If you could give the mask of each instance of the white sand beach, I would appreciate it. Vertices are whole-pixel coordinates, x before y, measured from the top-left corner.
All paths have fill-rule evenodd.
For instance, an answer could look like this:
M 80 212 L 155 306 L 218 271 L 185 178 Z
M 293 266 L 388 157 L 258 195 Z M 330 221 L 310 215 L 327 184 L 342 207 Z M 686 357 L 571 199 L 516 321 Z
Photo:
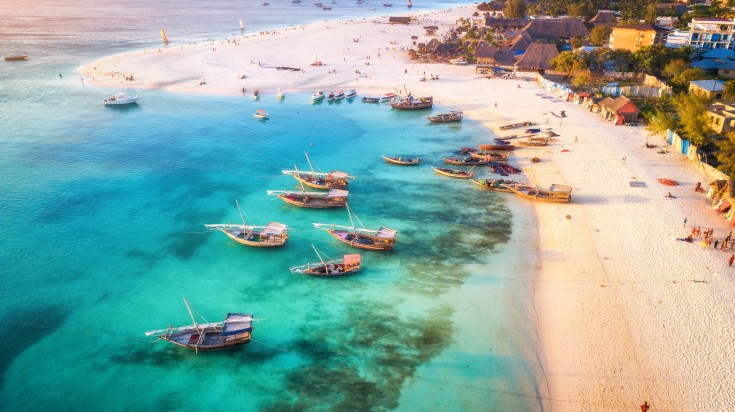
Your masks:
M 357 89 L 361 95 L 376 95 L 406 88 L 415 95 L 432 95 L 439 106 L 465 111 L 465 117 L 481 122 L 497 133 L 498 125 L 530 120 L 559 133 L 558 142 L 545 147 L 516 149 L 512 155 L 529 181 L 542 185 L 561 183 L 574 187 L 572 204 L 542 204 L 509 197 L 512 206 L 535 211 L 538 226 L 537 247 L 519 251 L 539 269 L 527 277 L 534 291 L 532 310 L 538 320 L 543 375 L 538 377 L 544 411 L 632 411 L 648 400 L 652 411 L 735 410 L 735 267 L 728 267 L 729 252 L 702 248 L 697 244 L 675 240 L 688 234 L 692 226 L 715 229 L 715 238 L 724 238 L 731 229 L 702 194 L 693 190 L 698 181 L 705 186 L 712 180 L 682 155 L 666 152 L 663 139 L 647 138 L 657 148 L 645 148 L 646 132 L 642 127 L 614 126 L 596 115 L 550 94 L 533 81 L 486 79 L 475 75 L 473 66 L 413 63 L 406 55 L 413 34 L 422 42 L 430 40 L 421 26 L 437 25 L 442 34 L 460 17 L 470 17 L 472 8 L 416 14 L 418 21 L 408 25 L 388 25 L 386 17 L 373 20 L 331 21 L 269 33 L 183 45 L 173 43 L 163 48 L 115 55 L 79 68 L 88 83 L 119 88 L 159 88 L 179 93 L 240 94 L 258 89 L 263 93 L 274 93 L 280 86 L 286 93 Z M 681 184 L 671 187 L 658 184 L 657 178 L 673 179 Z M 277 66 L 302 68 L 304 72 L 277 70 Z M 424 75 L 438 75 L 440 80 L 420 82 Z M 631 187 L 630 181 L 643 182 L 644 187 Z M 123 81 L 123 75 L 134 75 L 134 81 Z M 317 58 L 324 66 L 310 66 Z M 538 163 L 529 162 L 535 156 L 542 160 Z M 677 198 L 664 197 L 669 191 Z M 565 111 L 565 119 L 555 116 Z

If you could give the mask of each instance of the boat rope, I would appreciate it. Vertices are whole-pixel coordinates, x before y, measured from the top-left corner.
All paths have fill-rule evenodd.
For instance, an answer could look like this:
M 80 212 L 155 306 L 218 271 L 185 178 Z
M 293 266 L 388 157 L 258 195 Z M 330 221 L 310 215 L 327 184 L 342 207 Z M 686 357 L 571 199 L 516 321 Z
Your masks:
M 266 343 L 255 339 L 251 339 L 252 342 L 255 342 L 268 347 L 279 350 L 285 352 L 294 353 L 298 354 L 299 353 L 288 349 L 283 348 L 272 345 L 266 344 Z
M 4 320 L 0 320 L 0 323 L 16 326 L 52 330 L 66 333 L 70 333 L 87 335 L 105 337 L 113 338 L 117 339 L 141 342 L 150 343 L 154 343 L 161 339 L 160 337 L 154 340 L 141 339 L 103 333 L 86 331 L 72 329 L 60 328 L 43 325 L 19 322 L 13 322 Z

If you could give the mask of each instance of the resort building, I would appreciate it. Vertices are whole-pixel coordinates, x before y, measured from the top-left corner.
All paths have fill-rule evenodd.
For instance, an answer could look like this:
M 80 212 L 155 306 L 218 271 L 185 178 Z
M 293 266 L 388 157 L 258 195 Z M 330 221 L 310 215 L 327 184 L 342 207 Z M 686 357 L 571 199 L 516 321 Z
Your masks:
M 694 93 L 713 99 L 717 100 L 721 100 L 723 96 L 724 85 L 725 81 L 723 80 L 700 80 L 696 81 L 689 81 L 689 92 Z
M 614 50 L 625 49 L 634 52 L 643 47 L 655 44 L 664 44 L 669 30 L 662 27 L 640 23 L 611 28 L 613 29 L 609 40 L 609 47 Z
M 714 103 L 708 107 L 708 113 L 709 125 L 712 130 L 719 134 L 724 134 L 729 132 L 735 130 L 735 106 L 722 103 Z
M 671 48 L 681 48 L 689 43 L 689 31 L 679 30 L 675 30 L 670 32 L 667 37 L 665 42 L 665 46 Z
M 555 44 L 537 42 L 530 45 L 524 54 L 517 58 L 515 68 L 517 72 L 543 72 L 552 68 L 550 61 L 556 57 L 559 53 Z
M 592 28 L 599 27 L 613 27 L 617 23 L 617 19 L 615 15 L 612 11 L 604 10 L 599 10 L 597 14 L 589 20 L 589 24 Z
M 474 56 L 477 63 L 476 69 L 502 68 L 513 69 L 516 62 L 515 57 L 515 53 L 512 51 L 504 51 L 500 48 L 496 46 L 493 46 L 487 43 L 482 43 L 477 45 Z
M 735 43 L 733 43 L 733 34 L 735 34 L 735 19 L 731 20 L 719 18 L 694 18 L 690 24 L 689 37 L 689 44 L 696 49 L 713 49 L 724 48 L 731 49 L 735 48 Z
M 485 27 L 494 31 L 498 31 L 502 32 L 516 30 L 514 31 L 519 31 L 528 24 L 529 20 L 528 18 L 509 18 L 487 17 L 485 21 Z

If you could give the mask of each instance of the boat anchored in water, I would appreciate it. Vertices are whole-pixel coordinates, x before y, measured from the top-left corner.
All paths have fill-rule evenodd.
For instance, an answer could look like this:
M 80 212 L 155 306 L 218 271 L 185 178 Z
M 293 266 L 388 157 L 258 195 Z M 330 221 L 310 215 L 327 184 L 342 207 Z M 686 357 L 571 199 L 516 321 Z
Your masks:
M 397 231 L 386 227 L 381 227 L 377 230 L 367 229 L 347 205 L 348 215 L 352 226 L 345 226 L 333 224 L 313 223 L 314 227 L 320 229 L 324 230 L 336 239 L 352 247 L 369 250 L 383 250 L 388 251 L 393 249 L 396 241 Z M 360 224 L 361 228 L 356 227 L 354 219 Z
M 339 189 L 343 189 L 347 187 L 349 183 L 349 179 L 353 179 L 355 176 L 351 176 L 344 172 L 334 170 L 328 173 L 322 172 L 315 172 L 309 158 L 308 153 L 304 152 L 310 169 L 309 171 L 301 171 L 295 168 L 294 170 L 283 170 L 282 173 L 293 177 L 302 184 L 317 189 L 331 189 L 335 188 Z
M 312 102 L 316 102 L 321 101 L 325 98 L 325 95 L 323 91 L 321 90 L 317 90 L 312 96 L 311 98 Z
M 253 315 L 241 313 L 228 313 L 223 322 L 218 322 L 198 324 L 192 313 L 191 309 L 187 300 L 183 299 L 194 325 L 173 328 L 171 325 L 166 329 L 144 332 L 148 336 L 157 336 L 161 339 L 181 347 L 197 351 L 212 351 L 232 348 L 249 343 L 251 339 Z
M 239 203 L 235 201 L 242 220 L 242 224 L 234 224 L 230 223 L 224 224 L 204 224 L 206 228 L 213 231 L 220 231 L 233 240 L 244 245 L 256 247 L 277 247 L 285 245 L 288 238 L 288 229 L 287 225 L 275 222 L 270 222 L 265 226 L 260 226 L 246 225 Z
M 420 164 L 420 158 L 416 157 L 404 157 L 400 156 L 396 157 L 392 157 L 383 155 L 381 155 L 383 159 L 390 163 L 401 165 L 416 165 Z
M 433 97 L 426 97 L 414 98 L 411 94 L 406 97 L 392 102 L 391 107 L 397 110 L 419 110 L 428 109 L 433 106 Z
M 262 109 L 257 109 L 253 116 L 258 119 L 262 120 L 266 120 L 269 119 L 269 114 Z
M 342 259 L 332 259 L 325 255 L 320 254 L 318 249 L 312 245 L 312 246 L 320 261 L 319 263 L 308 263 L 303 265 L 289 268 L 291 272 L 317 276 L 322 276 L 326 277 L 339 276 L 359 272 L 361 269 L 361 254 L 352 254 L 344 255 Z
M 433 167 L 431 168 L 437 173 L 448 177 L 468 179 L 475 177 L 472 168 L 468 171 L 453 169 Z
M 277 98 L 282 100 L 283 99 L 285 98 L 285 92 L 280 88 L 278 88 L 276 92 L 276 94 Z
M 441 113 L 436 115 L 426 116 L 432 122 L 444 123 L 449 122 L 454 122 L 461 121 L 463 117 L 463 111 L 451 111 L 448 113 Z
M 340 189 L 330 189 L 329 192 L 295 191 L 276 191 L 268 190 L 267 195 L 276 196 L 285 202 L 299 207 L 320 209 L 327 208 L 345 207 L 347 203 L 349 191 Z
M 109 97 L 103 101 L 103 105 L 124 105 L 136 103 L 141 97 L 137 95 L 130 95 L 123 93 L 117 93 Z

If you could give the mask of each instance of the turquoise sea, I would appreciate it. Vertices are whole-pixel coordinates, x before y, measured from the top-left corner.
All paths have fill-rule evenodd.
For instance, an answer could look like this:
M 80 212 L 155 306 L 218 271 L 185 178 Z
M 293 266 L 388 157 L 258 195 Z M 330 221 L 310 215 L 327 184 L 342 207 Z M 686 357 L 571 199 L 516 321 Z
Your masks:
M 138 106 L 109 108 L 100 104 L 113 90 L 84 85 L 74 68 L 109 54 L 159 45 L 158 29 L 165 26 L 170 37 L 191 39 L 222 38 L 233 33 L 241 16 L 251 32 L 329 18 L 375 16 L 387 11 L 340 0 L 330 12 L 281 0 L 262 7 L 259 1 L 73 1 L 34 0 L 0 3 L 0 55 L 29 54 L 28 62 L 0 62 L 0 337 L 0 410 L 199 410 L 213 408 L 243 411 L 332 410 L 478 410 L 540 410 L 541 372 L 531 299 L 533 219 L 523 204 L 497 193 L 480 190 L 467 181 L 438 177 L 429 168 L 457 148 L 486 141 L 491 132 L 468 120 L 459 125 L 431 125 L 421 113 L 393 112 L 387 105 L 367 105 L 359 101 L 311 105 L 307 95 L 289 94 L 286 99 L 194 96 L 145 90 Z M 266 190 L 295 189 L 295 181 L 280 171 L 295 166 L 307 169 L 305 150 L 319 170 L 342 170 L 359 177 L 350 184 L 350 206 L 367 227 L 387 226 L 400 231 L 394 253 L 362 251 L 364 271 L 350 277 L 323 279 L 289 273 L 288 267 L 316 260 L 311 244 L 333 257 L 356 252 L 311 226 L 313 222 L 348 224 L 347 211 L 298 209 L 266 194 Z M 209 321 L 221 321 L 228 311 L 253 313 L 258 319 L 251 344 L 229 351 L 197 354 L 144 336 L 144 331 L 191 323 L 181 296 Z M 239 222 L 235 199 L 242 205 L 248 223 L 282 222 L 292 227 L 286 247 L 263 251 L 238 245 L 219 233 L 205 231 L 203 223 Z M 417 168 L 385 165 L 380 154 L 415 154 L 427 162 Z M 414 11 L 463 4 L 450 1 L 414 1 Z M 251 114 L 262 107 L 272 115 L 269 121 L 256 121 Z M 406 11 L 395 3 L 392 14 Z

